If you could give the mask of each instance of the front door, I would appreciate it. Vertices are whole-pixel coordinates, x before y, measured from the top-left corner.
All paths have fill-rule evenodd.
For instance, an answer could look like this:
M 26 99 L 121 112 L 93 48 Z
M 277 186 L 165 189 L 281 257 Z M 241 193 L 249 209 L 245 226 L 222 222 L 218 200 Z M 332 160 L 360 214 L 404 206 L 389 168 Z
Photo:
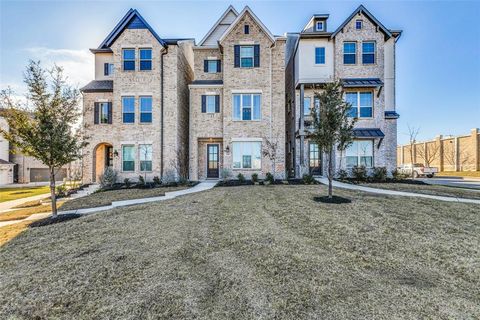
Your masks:
M 317 144 L 313 143 L 309 143 L 309 166 L 310 174 L 315 175 L 320 175 L 322 174 L 321 169 L 321 165 L 320 152 Z
M 207 144 L 207 178 L 218 178 L 219 176 L 219 145 L 217 144 Z

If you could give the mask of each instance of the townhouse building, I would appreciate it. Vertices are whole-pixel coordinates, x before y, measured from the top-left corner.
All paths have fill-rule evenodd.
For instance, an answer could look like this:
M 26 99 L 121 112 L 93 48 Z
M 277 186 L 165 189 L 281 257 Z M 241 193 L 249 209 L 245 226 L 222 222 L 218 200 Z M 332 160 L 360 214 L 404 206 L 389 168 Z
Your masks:
M 354 131 L 355 139 L 352 145 L 344 152 L 336 152 L 335 161 L 336 170 L 362 165 L 368 168 L 377 167 L 386 167 L 389 172 L 396 167 L 397 125 L 398 114 L 395 103 L 395 44 L 401 35 L 401 31 L 388 29 L 363 6 L 359 6 L 336 30 L 330 32 L 328 26 L 328 14 L 317 14 L 312 16 L 301 32 L 288 34 L 286 61 L 286 115 L 287 131 L 286 138 L 287 148 L 286 165 L 290 176 L 301 177 L 305 172 L 320 175 L 326 172 L 325 156 L 315 143 L 309 140 L 312 121 L 311 112 L 321 107 L 314 93 L 321 93 L 325 83 L 338 80 L 342 82 L 345 98 L 351 105 L 350 116 L 358 118 Z
M 149 180 L 156 176 L 162 177 L 168 174 L 177 177 L 187 175 L 188 133 L 188 85 L 193 79 L 193 39 L 162 39 L 136 10 L 130 9 L 101 44 L 98 48 L 89 50 L 95 55 L 95 79 L 81 89 L 83 96 L 84 125 L 89 141 L 89 146 L 84 150 L 83 167 L 83 182 L 97 182 L 99 176 L 108 166 L 118 171 L 120 182 L 125 178 L 138 179 L 139 175 L 146 175 Z
M 200 180 L 210 178 L 220 178 L 222 169 L 228 171 L 230 175 L 237 176 L 240 172 L 248 178 L 254 173 L 263 178 L 267 172 L 275 173 L 278 178 L 285 178 L 285 64 L 284 60 L 286 37 L 274 36 L 248 6 L 239 13 L 231 5 L 218 20 L 202 40 L 193 48 L 194 56 L 194 80 L 189 86 L 190 91 L 189 172 L 190 180 Z M 275 153 L 275 157 L 269 156 Z

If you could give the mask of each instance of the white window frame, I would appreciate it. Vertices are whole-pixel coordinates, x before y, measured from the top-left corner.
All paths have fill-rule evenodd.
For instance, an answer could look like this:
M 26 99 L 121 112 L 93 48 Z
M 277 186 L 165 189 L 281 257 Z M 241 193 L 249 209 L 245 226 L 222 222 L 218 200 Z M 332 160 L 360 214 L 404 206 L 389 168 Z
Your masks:
M 363 20 L 361 19 L 357 19 L 355 22 L 355 28 L 356 30 L 360 30 L 363 29 Z M 360 28 L 357 27 L 357 23 L 360 23 Z
M 216 59 L 207 59 L 207 73 L 217 73 L 218 67 L 218 63 L 220 62 Z M 214 63 L 214 67 L 215 66 L 213 71 L 210 70 L 210 63 Z
M 139 166 L 140 172 L 152 172 L 153 170 L 153 145 L 151 144 L 139 144 L 138 148 L 139 156 Z M 147 161 L 151 162 L 151 170 L 142 170 L 142 161 L 147 163 Z M 141 149 L 144 148 L 148 148 L 151 150 L 145 150 L 147 151 Z
M 326 61 L 326 48 L 324 47 L 315 47 L 314 56 L 314 61 L 315 65 L 325 65 Z M 323 63 L 321 62 L 317 63 L 317 49 L 323 49 Z
M 253 68 L 254 66 L 255 61 L 254 60 L 255 52 L 254 45 L 241 45 L 240 48 L 240 68 Z M 242 56 L 242 48 L 251 48 L 251 52 L 252 52 L 251 56 Z M 250 59 L 251 57 L 252 64 L 251 62 L 251 66 L 243 66 L 242 62 L 244 58 L 245 59 Z
M 375 106 L 374 97 L 374 92 L 370 90 L 361 90 L 353 91 L 355 90 L 350 91 L 350 90 L 345 92 L 345 102 L 346 100 L 346 94 L 349 93 L 355 93 L 357 97 L 357 107 L 356 105 L 357 111 L 357 117 L 355 118 L 362 119 L 370 119 L 374 118 L 374 104 Z M 361 103 L 361 98 L 360 100 L 361 93 L 370 93 L 371 95 L 372 105 L 370 106 L 362 106 Z M 361 109 L 362 107 L 366 108 L 367 107 L 371 107 L 372 111 L 371 113 L 372 113 L 371 117 L 361 117 L 360 115 Z
M 325 24 L 324 21 L 316 21 L 315 28 L 316 31 L 324 31 Z M 321 28 L 319 28 L 319 24 L 321 24 Z
M 342 60 L 342 64 L 347 65 L 356 65 L 357 63 L 357 45 L 358 47 L 357 42 L 353 41 L 344 41 L 343 45 L 342 46 L 342 54 L 343 52 Z M 346 53 L 345 50 L 345 44 L 349 44 L 347 43 L 354 44 L 355 46 L 355 52 L 353 53 Z M 355 58 L 354 63 L 351 63 L 345 64 L 345 58 L 344 60 L 345 55 L 354 55 Z
M 206 113 L 211 113 L 209 114 L 215 113 L 216 107 L 216 94 L 207 94 L 205 99 L 205 103 Z M 209 100 L 213 100 L 213 111 L 209 111 Z
M 114 72 L 114 64 L 112 63 L 108 63 L 108 75 L 106 76 L 112 76 Z
M 136 71 L 137 67 L 136 66 L 136 58 L 137 56 L 135 48 L 122 48 L 122 70 L 127 72 L 131 72 Z M 124 53 L 126 50 L 133 51 L 134 53 L 134 58 L 132 59 L 125 59 L 124 57 Z M 126 70 L 125 67 L 124 62 L 126 61 L 133 61 L 134 63 L 134 68 L 131 70 Z
M 232 96 L 232 117 L 233 121 L 261 121 L 262 117 L 262 94 L 258 93 L 250 93 L 244 92 L 246 93 L 234 93 Z M 258 119 L 254 119 L 254 96 L 259 96 L 259 113 L 260 117 Z M 236 95 L 240 96 L 240 118 L 235 118 L 235 97 Z M 250 108 L 251 110 L 251 118 L 250 120 L 246 119 L 247 120 L 243 119 L 243 110 Z M 250 107 L 248 107 L 244 108 L 244 97 L 248 95 L 250 95 L 251 103 Z
M 262 141 L 260 140 L 243 140 L 241 141 L 232 141 L 232 169 L 235 170 L 250 170 L 257 171 L 262 169 Z M 255 160 L 256 158 L 254 154 L 253 153 L 248 155 L 242 152 L 241 157 L 242 159 L 240 163 L 240 167 L 235 167 L 234 162 L 236 148 L 241 146 L 244 144 L 258 144 L 259 146 L 259 162 L 258 167 L 254 167 Z M 250 156 L 250 161 L 251 167 L 244 167 L 244 163 L 243 158 L 245 156 Z
M 306 116 L 310 116 L 311 114 L 312 104 L 311 104 L 312 102 L 311 97 L 304 97 L 304 105 L 302 109 L 303 111 L 303 115 Z M 306 102 L 308 101 L 308 113 L 305 113 Z
M 375 158 L 374 149 L 374 140 L 372 139 L 355 139 L 351 145 L 346 149 L 345 154 L 345 164 L 346 168 L 350 168 L 354 167 L 350 165 L 348 163 L 348 157 L 357 157 L 356 166 L 361 166 L 361 158 L 364 157 L 372 157 L 371 166 L 364 166 L 367 168 L 372 168 L 375 166 L 374 161 L 375 161 L 374 156 Z M 369 153 L 363 153 L 363 154 L 359 152 L 359 143 L 362 142 L 370 142 L 371 144 L 371 148 L 369 148 L 371 153 L 371 155 L 366 155 Z M 356 150 L 355 151 L 356 155 L 347 155 L 352 151 L 351 149 L 355 146 L 356 146 Z
M 362 53 L 362 64 L 367 65 L 372 65 L 376 64 L 376 42 L 374 41 L 363 41 L 362 44 L 362 49 L 361 47 Z M 373 62 L 371 63 L 365 63 L 363 60 L 363 55 L 366 54 L 373 54 Z M 367 44 L 369 43 L 373 44 L 373 52 L 369 52 L 365 53 L 363 50 L 363 44 Z
M 153 69 L 153 49 L 151 48 L 139 48 L 138 53 L 139 65 L 138 67 L 139 71 L 152 71 Z M 142 59 L 141 56 L 141 51 L 143 50 L 150 50 L 151 54 L 151 55 L 150 59 Z M 143 61 L 150 61 L 150 69 L 142 69 L 141 66 L 141 62 Z
M 121 157 L 122 155 L 121 170 L 123 172 L 135 172 L 136 170 L 136 164 L 135 153 L 136 155 L 135 145 L 133 144 L 126 144 L 121 146 L 121 150 L 122 152 Z M 124 170 L 124 161 L 125 163 L 124 156 L 124 148 L 127 147 L 132 147 L 133 149 L 133 170 Z M 130 161 L 132 160 L 127 160 Z

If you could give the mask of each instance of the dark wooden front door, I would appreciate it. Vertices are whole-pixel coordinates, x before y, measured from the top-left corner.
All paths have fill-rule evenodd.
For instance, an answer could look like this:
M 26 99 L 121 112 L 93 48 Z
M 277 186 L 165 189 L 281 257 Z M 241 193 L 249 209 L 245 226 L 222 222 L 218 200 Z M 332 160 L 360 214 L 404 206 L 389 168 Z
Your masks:
M 310 174 L 315 175 L 320 175 L 322 174 L 321 165 L 321 161 L 320 152 L 317 144 L 311 143 L 309 143 L 309 164 Z
M 219 145 L 217 144 L 207 144 L 207 178 L 218 178 L 219 176 Z

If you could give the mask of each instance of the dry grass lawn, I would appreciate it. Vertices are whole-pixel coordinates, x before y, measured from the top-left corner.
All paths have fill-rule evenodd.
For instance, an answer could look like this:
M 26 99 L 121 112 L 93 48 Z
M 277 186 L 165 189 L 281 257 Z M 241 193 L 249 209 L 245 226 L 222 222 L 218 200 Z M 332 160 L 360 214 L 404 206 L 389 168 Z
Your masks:
M 29 197 L 37 195 L 49 193 L 49 186 L 41 186 L 39 187 L 35 187 L 13 188 L 0 188 L 0 202 L 4 202 L 17 199 Z
M 177 187 L 166 187 L 147 189 L 135 189 L 137 188 L 102 191 L 97 192 L 85 197 L 70 200 L 64 203 L 62 210 L 72 210 L 95 207 L 106 206 L 110 205 L 114 201 L 129 200 L 134 199 L 163 196 L 167 192 L 175 191 L 188 188 L 184 186 L 179 186 Z
M 480 319 L 480 205 L 441 202 L 432 200 L 382 196 L 358 192 L 336 190 L 336 194 L 353 199 L 351 204 L 325 204 L 312 201 L 314 197 L 326 192 L 325 186 L 289 186 L 287 185 L 220 188 L 167 201 L 112 210 L 54 225 L 30 229 L 0 248 L 0 319 L 343 319 Z
M 20 220 L 28 217 L 34 214 L 48 212 L 52 211 L 51 210 L 51 205 L 52 204 L 49 203 L 45 204 L 39 204 L 36 206 L 29 206 L 25 208 L 17 209 L 3 213 L 0 213 L 0 222 L 3 221 Z M 63 203 L 64 202 L 60 200 L 57 204 L 57 208 L 61 207 Z
M 19 234 L 27 229 L 29 224 L 30 224 L 34 221 L 32 220 L 30 221 L 25 221 L 10 225 L 6 226 L 0 227 L 0 247 L 11 240 L 19 235 Z
M 450 172 L 446 171 L 444 172 L 440 172 L 435 176 L 449 176 L 468 177 L 480 177 L 480 171 L 468 171 L 456 172 L 452 171 Z
M 363 186 L 377 188 L 408 192 L 412 192 L 432 195 L 463 198 L 472 199 L 480 199 L 480 191 L 464 188 L 447 186 L 435 185 L 408 184 L 408 183 L 364 183 Z

